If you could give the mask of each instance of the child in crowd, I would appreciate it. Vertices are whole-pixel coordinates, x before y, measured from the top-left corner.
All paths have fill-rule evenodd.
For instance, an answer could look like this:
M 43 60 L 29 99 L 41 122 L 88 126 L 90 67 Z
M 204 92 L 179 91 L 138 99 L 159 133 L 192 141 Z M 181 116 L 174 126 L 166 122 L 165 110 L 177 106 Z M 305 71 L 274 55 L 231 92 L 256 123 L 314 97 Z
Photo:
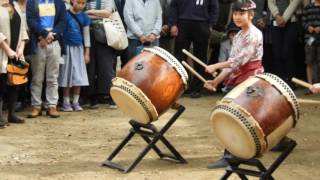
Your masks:
M 226 35 L 227 36 L 225 40 L 223 40 L 220 44 L 220 48 L 219 53 L 218 62 L 223 62 L 228 60 L 229 58 L 230 53 L 232 45 L 232 42 L 235 36 L 240 30 L 240 28 L 235 25 L 234 22 L 231 22 L 228 26 L 227 30 Z
M 307 66 L 306 70 L 307 74 L 307 79 L 308 83 L 314 83 L 314 81 L 312 80 L 319 81 L 319 75 L 313 74 L 318 72 L 318 74 L 320 69 L 319 69 L 318 65 L 320 64 L 320 0 L 314 0 L 316 1 L 312 2 L 305 7 L 303 11 L 302 22 L 303 27 L 305 31 L 305 62 Z
M 222 70 L 220 74 L 213 80 L 208 80 L 203 86 L 211 90 L 215 90 L 218 84 L 224 81 L 224 85 L 227 87 L 228 91 L 245 80 L 249 77 L 263 72 L 264 70 L 262 65 L 263 47 L 263 37 L 261 31 L 251 23 L 254 16 L 254 10 L 256 6 L 254 2 L 250 0 L 241 0 L 234 3 L 233 10 L 233 20 L 236 25 L 241 29 L 236 35 L 233 40 L 231 49 L 230 56 L 227 61 L 214 64 L 210 65 L 206 68 L 206 72 L 211 74 L 215 72 L 220 69 Z
M 86 0 L 71 0 L 71 5 L 70 9 L 67 13 L 67 25 L 66 29 L 63 34 L 64 42 L 66 46 L 66 54 L 64 57 L 64 64 L 60 65 L 59 86 L 63 88 L 63 104 L 61 110 L 66 112 L 75 111 L 81 111 L 83 110 L 79 103 L 80 89 L 81 86 L 89 86 L 86 68 L 86 64 L 90 62 L 90 39 L 89 26 L 91 21 L 87 14 L 82 11 L 86 5 Z M 70 98 L 71 90 L 72 88 L 72 103 L 70 103 Z

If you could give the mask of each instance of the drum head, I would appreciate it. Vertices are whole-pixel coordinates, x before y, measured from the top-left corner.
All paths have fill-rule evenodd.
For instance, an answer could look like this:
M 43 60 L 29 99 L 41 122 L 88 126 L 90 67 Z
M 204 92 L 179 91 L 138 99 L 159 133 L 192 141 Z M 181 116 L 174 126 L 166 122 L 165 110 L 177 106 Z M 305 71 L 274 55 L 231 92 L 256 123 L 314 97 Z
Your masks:
M 231 114 L 224 112 L 215 110 L 212 114 L 211 117 L 213 128 L 217 137 L 226 149 L 231 153 L 236 156 L 241 158 L 248 159 L 252 158 L 257 155 L 256 154 L 256 145 L 253 138 L 251 134 L 243 123 Z
M 117 105 L 122 112 L 123 112 L 134 119 L 135 121 L 146 124 L 153 120 L 149 118 L 149 116 L 147 112 L 143 107 L 137 100 L 133 98 L 133 96 L 126 91 L 122 89 L 116 87 L 112 87 L 110 90 L 110 94 Z
M 136 121 L 142 123 L 147 124 L 158 119 L 158 114 L 155 107 L 147 96 L 136 86 L 130 82 L 122 78 L 117 77 L 112 80 L 113 85 L 110 90 L 110 94 L 117 105 L 118 105 L 119 109 L 131 117 Z

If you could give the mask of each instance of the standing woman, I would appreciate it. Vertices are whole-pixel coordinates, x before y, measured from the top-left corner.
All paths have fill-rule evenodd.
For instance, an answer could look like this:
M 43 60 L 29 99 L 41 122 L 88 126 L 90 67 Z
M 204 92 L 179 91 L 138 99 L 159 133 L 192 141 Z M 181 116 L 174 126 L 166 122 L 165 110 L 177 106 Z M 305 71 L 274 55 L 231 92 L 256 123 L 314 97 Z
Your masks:
M 88 94 L 90 98 L 90 104 L 92 108 L 96 107 L 97 99 L 104 100 L 105 97 L 110 95 L 111 81 L 114 75 L 113 67 L 114 61 L 115 63 L 114 56 L 114 49 L 110 47 L 105 43 L 98 42 L 94 35 L 93 31 L 91 29 L 91 36 L 92 38 L 90 54 L 90 62 L 87 67 L 88 76 L 89 82 Z M 111 15 L 112 11 L 115 7 L 114 0 L 89 0 L 87 3 L 87 9 L 86 13 L 88 14 L 92 21 L 93 25 L 100 22 L 103 18 L 107 18 Z M 110 108 L 116 108 L 116 107 L 110 96 L 110 100 L 109 102 Z
M 301 10 L 302 0 L 268 0 L 268 7 L 271 13 L 272 17 L 272 22 L 271 33 L 272 41 L 273 63 L 273 68 L 275 68 L 275 74 L 281 77 L 288 84 L 294 89 L 294 85 L 291 81 L 291 79 L 295 74 L 295 72 L 297 61 L 295 57 L 296 55 L 295 53 L 297 49 L 298 37 L 298 27 L 299 25 L 297 13 Z
M 23 60 L 24 58 L 23 53 L 26 39 L 28 41 L 28 37 L 25 26 L 25 21 L 21 15 L 21 11 L 17 3 L 10 0 L 0 0 L 0 127 L 4 127 L 9 123 L 24 123 L 24 120 L 20 118 L 15 115 L 15 105 L 17 100 L 18 92 L 18 86 L 13 85 L 13 86 L 7 84 L 7 69 L 8 60 Z M 8 117 L 6 121 L 2 114 L 3 97 L 6 90 L 8 93 Z

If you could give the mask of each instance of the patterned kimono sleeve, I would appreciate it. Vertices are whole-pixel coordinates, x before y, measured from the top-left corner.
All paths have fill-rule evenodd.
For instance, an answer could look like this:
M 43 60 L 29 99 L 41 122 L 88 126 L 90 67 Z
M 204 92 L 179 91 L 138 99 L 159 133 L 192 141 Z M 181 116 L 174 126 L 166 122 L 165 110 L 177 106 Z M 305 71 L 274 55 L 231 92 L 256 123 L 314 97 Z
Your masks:
M 259 37 L 255 36 L 251 34 L 249 34 L 243 37 L 239 36 L 238 35 L 238 39 L 234 39 L 236 40 L 233 45 L 230 55 L 229 61 L 231 62 L 231 69 L 234 70 L 238 69 L 241 66 L 245 64 L 249 61 L 258 59 L 260 51 L 260 45 L 262 48 L 262 43 L 260 42 Z

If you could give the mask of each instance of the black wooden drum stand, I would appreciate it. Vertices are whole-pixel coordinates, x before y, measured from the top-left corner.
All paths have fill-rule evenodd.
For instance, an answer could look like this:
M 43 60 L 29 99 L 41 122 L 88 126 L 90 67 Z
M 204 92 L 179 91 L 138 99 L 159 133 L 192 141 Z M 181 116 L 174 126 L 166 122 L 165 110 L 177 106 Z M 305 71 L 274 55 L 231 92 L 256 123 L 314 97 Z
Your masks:
M 164 135 L 182 113 L 184 112 L 185 108 L 184 106 L 180 105 L 177 110 L 177 111 L 163 127 L 159 132 L 154 125 L 150 124 L 142 124 L 136 121 L 132 120 L 129 122 L 132 127 L 129 131 L 129 133 L 117 147 L 113 151 L 109 156 L 103 163 L 102 165 L 115 169 L 117 169 L 125 173 L 127 173 L 134 169 L 135 167 L 152 148 L 160 158 L 169 158 L 177 161 L 181 163 L 188 163 L 173 146 L 169 142 L 164 136 Z M 112 160 L 124 147 L 131 139 L 135 134 L 139 134 L 142 138 L 148 145 L 143 149 L 135 160 L 128 166 L 124 167 L 119 164 L 112 162 Z M 163 153 L 156 145 L 159 139 L 170 151 L 173 155 L 168 155 Z
M 226 169 L 226 171 L 221 180 L 227 180 L 230 176 L 232 173 L 236 173 L 240 178 L 242 180 L 247 180 L 249 179 L 245 176 L 247 175 L 249 176 L 260 177 L 260 180 L 275 180 L 272 176 L 272 174 L 287 157 L 290 154 L 297 144 L 295 140 L 290 140 L 287 147 L 286 148 L 277 158 L 271 165 L 267 170 L 263 164 L 262 164 L 260 160 L 256 159 L 248 159 L 250 160 L 237 158 L 233 156 L 231 157 L 225 157 L 225 158 L 229 164 L 229 165 Z M 245 169 L 238 167 L 242 164 L 257 167 L 259 171 L 256 171 L 248 169 Z

